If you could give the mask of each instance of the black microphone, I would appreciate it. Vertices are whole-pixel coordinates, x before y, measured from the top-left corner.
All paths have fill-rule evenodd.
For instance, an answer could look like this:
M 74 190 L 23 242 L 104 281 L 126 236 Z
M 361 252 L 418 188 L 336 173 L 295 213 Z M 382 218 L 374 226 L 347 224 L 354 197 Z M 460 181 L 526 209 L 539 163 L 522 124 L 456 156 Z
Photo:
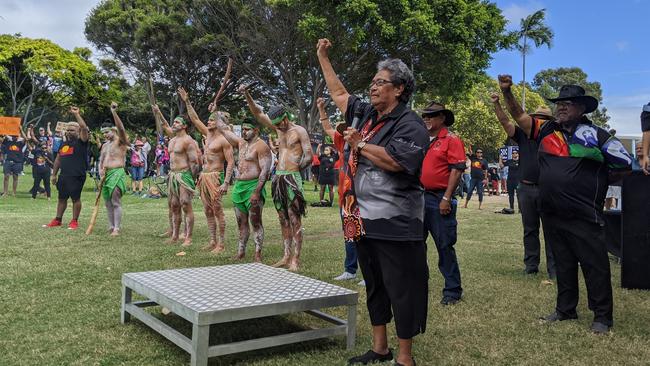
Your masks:
M 360 122 L 360 121 L 363 116 L 363 111 L 362 109 L 357 107 L 354 112 L 354 115 L 352 123 L 350 127 L 355 128 L 353 129 L 358 129 Z M 348 143 L 346 142 L 344 146 L 344 147 L 345 156 L 346 162 L 349 157 L 350 147 Z

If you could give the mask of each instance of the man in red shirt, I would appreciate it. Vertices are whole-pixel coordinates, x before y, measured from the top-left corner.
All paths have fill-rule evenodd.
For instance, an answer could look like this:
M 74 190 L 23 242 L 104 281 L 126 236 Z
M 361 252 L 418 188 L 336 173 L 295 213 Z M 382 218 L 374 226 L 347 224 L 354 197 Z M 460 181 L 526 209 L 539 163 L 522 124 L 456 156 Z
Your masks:
M 457 201 L 453 195 L 459 183 L 466 165 L 465 151 L 463 143 L 459 137 L 447 130 L 454 123 L 454 114 L 439 103 L 433 102 L 423 110 L 422 117 L 430 134 L 430 145 L 423 162 L 422 172 L 420 180 L 425 190 L 425 242 L 430 232 L 435 243 L 439 256 L 438 267 L 445 280 L 441 305 L 453 305 L 461 299 L 462 292 L 460 271 L 454 247 L 457 239 L 457 222 L 456 217 Z

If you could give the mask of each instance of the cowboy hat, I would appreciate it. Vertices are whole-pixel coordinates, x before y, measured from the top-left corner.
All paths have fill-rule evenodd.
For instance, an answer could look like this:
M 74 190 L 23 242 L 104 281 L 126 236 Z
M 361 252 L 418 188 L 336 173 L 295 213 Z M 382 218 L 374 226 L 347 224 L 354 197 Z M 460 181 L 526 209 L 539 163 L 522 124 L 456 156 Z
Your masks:
M 443 104 L 433 101 L 422 111 L 422 116 L 440 113 L 444 114 L 446 118 L 445 119 L 444 124 L 447 126 L 452 126 L 455 120 L 453 112 L 445 108 Z
M 551 119 L 554 118 L 554 117 L 551 110 L 546 106 L 540 106 L 532 113 L 530 113 L 530 116 L 534 117 L 538 117 L 547 119 Z
M 585 95 L 585 89 L 577 85 L 563 85 L 560 90 L 558 98 L 547 98 L 548 101 L 555 103 L 562 101 L 574 101 L 581 104 L 585 106 L 584 114 L 590 113 L 597 109 L 598 105 L 598 101 L 595 97 L 591 96 Z

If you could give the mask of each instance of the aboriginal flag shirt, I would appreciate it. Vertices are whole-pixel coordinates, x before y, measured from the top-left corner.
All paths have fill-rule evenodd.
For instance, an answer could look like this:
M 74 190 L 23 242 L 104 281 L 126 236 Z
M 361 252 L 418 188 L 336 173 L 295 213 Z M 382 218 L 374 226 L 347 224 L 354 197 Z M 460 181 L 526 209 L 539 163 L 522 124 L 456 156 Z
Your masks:
M 620 141 L 605 130 L 592 124 L 590 120 L 584 117 L 574 126 L 573 133 L 566 132 L 558 122 L 533 119 L 530 138 L 538 142 L 539 182 L 541 208 L 542 212 L 562 217 L 585 219 L 592 222 L 603 224 L 602 214 L 605 196 L 608 186 L 608 177 L 610 170 L 626 170 L 631 168 L 632 158 Z
M 85 176 L 87 168 L 88 142 L 77 138 L 73 141 L 67 141 L 62 144 L 58 152 L 58 156 L 60 161 L 61 176 Z
M 11 137 L 6 137 L 2 144 L 2 150 L 6 157 L 6 160 L 11 161 L 17 163 L 23 163 L 25 158 L 24 155 L 25 142 L 23 139 L 19 139 Z

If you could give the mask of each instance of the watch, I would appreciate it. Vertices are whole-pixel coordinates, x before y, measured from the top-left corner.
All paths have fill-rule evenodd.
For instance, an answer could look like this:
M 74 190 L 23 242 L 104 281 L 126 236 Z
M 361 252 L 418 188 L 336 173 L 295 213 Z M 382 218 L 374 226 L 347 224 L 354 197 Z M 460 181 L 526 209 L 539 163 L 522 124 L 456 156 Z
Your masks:
M 357 151 L 360 152 L 361 152 L 361 150 L 365 147 L 367 143 L 364 141 L 362 141 L 358 143 L 357 147 Z

